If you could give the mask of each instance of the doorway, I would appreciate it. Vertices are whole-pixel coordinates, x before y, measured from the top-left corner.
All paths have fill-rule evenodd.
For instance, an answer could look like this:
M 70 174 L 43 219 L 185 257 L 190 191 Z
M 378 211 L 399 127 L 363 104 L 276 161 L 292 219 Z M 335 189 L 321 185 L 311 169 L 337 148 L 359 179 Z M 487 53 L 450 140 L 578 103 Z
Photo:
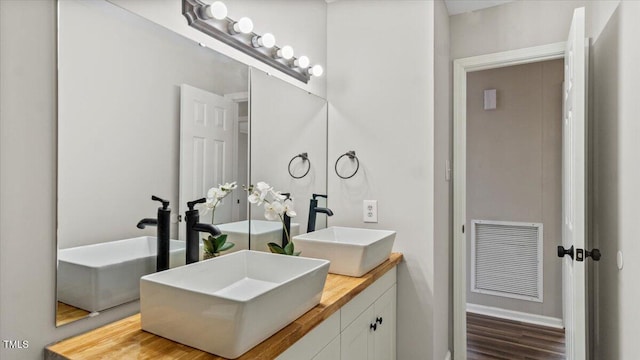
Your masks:
M 556 247 L 562 244 L 562 97 L 564 75 L 563 58 L 471 72 L 467 73 L 466 166 L 466 228 L 467 260 L 465 265 L 467 274 L 467 354 L 469 359 L 489 359 L 496 357 L 515 359 L 565 359 L 565 348 L 562 299 L 562 262 L 556 256 Z
M 585 205 L 586 183 L 586 68 L 587 42 L 584 36 L 584 8 L 575 10 L 567 42 L 455 60 L 454 65 L 454 240 L 453 250 L 454 274 L 453 298 L 454 336 L 454 359 L 463 360 L 467 358 L 467 328 L 466 309 L 467 287 L 466 271 L 467 245 L 465 227 L 467 223 L 466 166 L 467 142 L 467 74 L 472 72 L 559 59 L 565 59 L 565 84 L 562 94 L 563 108 L 562 127 L 563 131 L 562 236 L 563 249 L 562 254 L 563 284 L 563 313 L 564 325 L 567 332 L 567 359 L 587 359 L 587 311 L 585 255 L 589 253 L 585 247 L 587 210 Z
M 565 62 L 565 87 L 563 91 L 563 214 L 563 229 L 562 242 L 566 249 L 573 245 L 584 253 L 585 241 L 584 223 L 586 216 L 586 210 L 584 206 L 585 188 L 585 168 L 586 60 L 586 44 L 584 35 L 584 9 L 576 9 L 573 22 L 579 24 L 571 29 L 569 41 L 547 45 L 455 60 L 454 65 L 454 239 L 453 251 L 454 273 L 453 277 L 454 358 L 462 360 L 467 358 L 467 337 L 466 308 L 467 288 L 466 269 L 467 247 L 465 228 L 467 221 L 466 172 L 467 106 L 467 74 L 472 72 L 557 59 L 571 59 Z M 586 359 L 586 317 L 585 268 L 583 259 L 566 256 L 563 260 L 563 278 L 565 293 L 562 299 L 571 299 L 563 303 L 563 316 L 567 333 L 567 359 Z M 575 254 L 572 246 L 571 255 Z

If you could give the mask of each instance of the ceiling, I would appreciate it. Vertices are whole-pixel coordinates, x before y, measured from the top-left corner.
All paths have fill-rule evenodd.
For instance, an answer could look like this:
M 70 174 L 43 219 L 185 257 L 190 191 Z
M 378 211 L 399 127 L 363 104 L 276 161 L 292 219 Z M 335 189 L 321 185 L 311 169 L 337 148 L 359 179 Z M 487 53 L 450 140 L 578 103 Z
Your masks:
M 514 1 L 515 0 L 445 0 L 449 15 L 455 15 L 487 8 L 495 6 L 500 5 Z

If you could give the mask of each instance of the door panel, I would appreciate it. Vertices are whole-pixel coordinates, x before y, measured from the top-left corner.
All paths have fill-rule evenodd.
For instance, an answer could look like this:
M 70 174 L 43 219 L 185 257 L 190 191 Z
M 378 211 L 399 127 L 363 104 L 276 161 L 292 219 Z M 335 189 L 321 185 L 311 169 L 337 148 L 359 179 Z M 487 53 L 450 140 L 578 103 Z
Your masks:
M 586 209 L 585 205 L 586 189 L 585 179 L 586 149 L 586 63 L 585 12 L 583 7 L 575 10 L 566 46 L 565 57 L 565 76 L 563 98 L 563 238 L 563 245 L 567 250 L 572 246 L 576 249 L 585 249 L 586 223 Z M 563 259 L 563 307 L 566 335 L 567 359 L 586 359 L 586 282 L 584 261 L 575 261 L 566 255 Z
M 374 331 L 370 329 L 370 325 L 373 323 L 374 307 L 372 304 L 346 328 L 344 330 L 341 334 L 341 359 L 358 360 L 372 360 L 374 337 L 369 333 Z
M 237 119 L 238 105 L 218 95 L 184 84 L 181 87 L 180 142 L 180 176 L 179 213 L 183 214 L 186 209 L 186 202 L 200 198 L 205 196 L 209 188 L 233 181 L 233 154 L 235 147 L 235 141 L 234 130 Z M 232 197 L 227 197 L 216 208 L 214 222 L 218 224 L 232 221 L 232 211 L 233 204 Z M 201 217 L 201 222 L 210 223 L 212 212 Z M 179 226 L 179 238 L 183 239 L 185 230 L 183 221 Z
M 375 317 L 374 321 L 378 321 L 378 326 L 374 334 L 374 360 L 394 360 L 396 357 L 396 284 L 383 294 L 375 303 Z

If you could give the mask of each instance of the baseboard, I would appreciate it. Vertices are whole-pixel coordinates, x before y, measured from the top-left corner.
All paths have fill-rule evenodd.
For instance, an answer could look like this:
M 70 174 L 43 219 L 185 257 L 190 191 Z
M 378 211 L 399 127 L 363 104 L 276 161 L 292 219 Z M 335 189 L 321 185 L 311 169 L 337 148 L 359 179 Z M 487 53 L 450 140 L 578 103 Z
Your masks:
M 451 360 L 451 351 L 448 351 L 445 357 L 445 360 Z
M 466 306 L 467 312 L 490 316 L 516 321 L 562 329 L 564 327 L 562 319 L 540 315 L 521 312 L 509 310 L 493 307 L 468 303 Z

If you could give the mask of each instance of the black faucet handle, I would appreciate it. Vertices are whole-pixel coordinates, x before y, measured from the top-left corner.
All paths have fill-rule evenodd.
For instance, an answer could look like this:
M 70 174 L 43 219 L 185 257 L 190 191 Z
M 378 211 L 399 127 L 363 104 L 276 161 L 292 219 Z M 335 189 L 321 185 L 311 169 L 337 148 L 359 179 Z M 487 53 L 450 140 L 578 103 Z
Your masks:
M 318 198 L 319 197 L 321 197 L 327 199 L 328 197 L 327 195 L 321 194 L 314 194 L 316 193 L 312 194 L 312 197 L 314 200 Z
M 161 198 L 154 195 L 152 195 L 151 199 L 154 201 L 158 201 L 162 203 L 163 210 L 167 210 L 170 202 L 167 200 L 161 199 Z
M 203 198 L 188 202 L 187 203 L 188 208 L 190 211 L 194 210 L 195 205 L 198 204 L 205 203 L 207 199 L 203 197 Z

